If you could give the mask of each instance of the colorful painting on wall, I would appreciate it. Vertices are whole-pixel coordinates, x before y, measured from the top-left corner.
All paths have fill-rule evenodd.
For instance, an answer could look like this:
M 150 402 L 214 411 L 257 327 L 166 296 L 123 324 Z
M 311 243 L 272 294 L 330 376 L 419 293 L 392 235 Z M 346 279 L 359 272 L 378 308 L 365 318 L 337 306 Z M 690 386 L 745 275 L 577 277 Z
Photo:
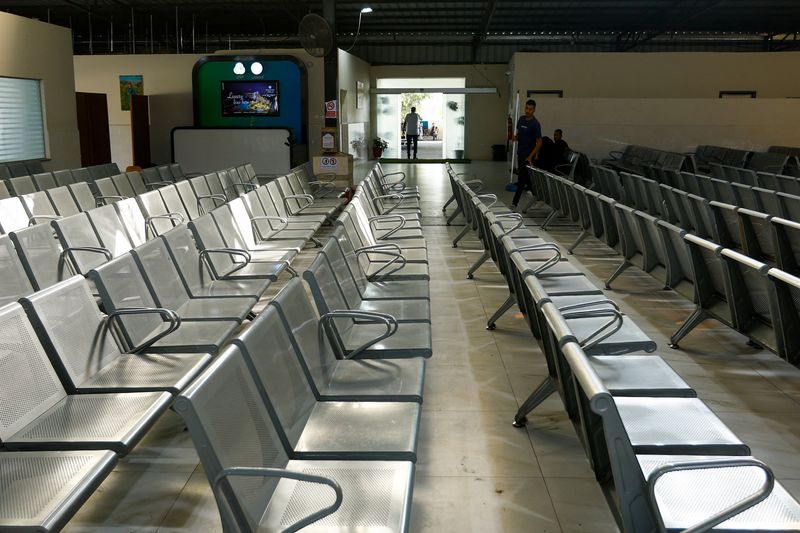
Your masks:
M 131 107 L 131 99 L 132 95 L 143 95 L 143 75 L 121 75 L 119 78 L 120 88 L 121 110 L 126 111 L 130 111 Z

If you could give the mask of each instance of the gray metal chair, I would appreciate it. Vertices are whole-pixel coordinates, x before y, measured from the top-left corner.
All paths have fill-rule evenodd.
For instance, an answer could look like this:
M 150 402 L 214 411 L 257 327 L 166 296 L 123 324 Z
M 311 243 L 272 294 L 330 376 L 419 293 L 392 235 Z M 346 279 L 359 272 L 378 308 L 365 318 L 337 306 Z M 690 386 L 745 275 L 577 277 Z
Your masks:
M 89 186 L 86 182 L 79 181 L 75 183 L 68 185 L 68 188 L 80 210 L 85 211 L 95 208 L 97 204 L 96 200 Z
M 182 180 L 175 183 L 175 188 L 183 204 L 188 220 L 193 220 L 202 216 L 198 208 L 198 199 L 191 184 L 188 180 Z
M 275 308 L 269 306 L 245 332 L 234 340 L 255 379 L 257 388 L 272 417 L 275 427 L 290 457 L 304 459 L 416 460 L 417 439 L 421 407 L 417 402 L 326 402 L 317 400 L 298 360 L 294 354 L 290 338 L 282 324 Z
M 177 185 L 170 185 L 159 188 L 158 191 L 166 207 L 166 211 L 170 213 L 177 213 L 186 221 L 191 219 L 191 214 L 185 205 L 177 188 Z M 188 186 L 191 192 L 191 187 L 187 182 L 184 186 Z M 196 214 L 195 218 L 199 217 L 199 213 L 194 213 Z
M 114 206 L 131 243 L 135 246 L 141 245 L 149 239 L 155 236 L 148 229 L 148 222 L 138 202 L 137 197 L 122 200 L 114 203 Z
M 56 181 L 52 172 L 40 172 L 42 173 L 33 174 L 32 177 L 34 182 L 36 186 L 39 191 L 45 191 L 49 189 L 55 188 L 57 186 Z
M 419 239 L 406 239 L 395 241 L 390 240 L 377 241 L 370 231 L 364 231 L 353 218 L 349 211 L 345 210 L 337 217 L 335 225 L 344 227 L 343 231 L 353 244 L 356 249 L 365 250 L 385 248 L 399 247 L 401 253 L 409 263 L 428 263 L 428 258 L 425 240 Z M 386 258 L 379 255 L 369 255 L 370 262 L 385 262 Z
M 50 189 L 46 193 L 57 214 L 63 217 L 73 215 L 79 213 L 81 210 L 69 190 L 66 186 L 62 186 Z
M 248 229 L 247 223 L 238 224 L 230 204 L 236 205 L 239 209 L 240 215 L 244 210 L 242 205 L 238 198 L 216 209 L 209 215 L 216 226 L 224 244 L 230 248 L 241 249 L 249 252 L 252 262 L 264 262 L 285 261 L 290 262 L 300 251 L 305 243 L 304 241 L 285 240 L 267 241 L 257 241 L 255 235 L 247 231 L 240 231 L 241 225 Z
M 65 258 L 58 239 L 54 237 L 53 229 L 48 225 L 42 224 L 15 231 L 9 234 L 22 264 L 34 290 L 41 290 L 57 283 L 70 276 L 74 273 L 70 264 Z
M 232 346 L 222 354 L 176 402 L 176 411 L 184 418 L 215 496 L 225 530 L 239 532 L 263 530 L 320 530 L 314 523 L 323 519 L 322 527 L 334 532 L 379 528 L 388 532 L 405 532 L 408 528 L 414 467 L 412 462 L 290 460 L 255 383 L 237 347 Z M 385 510 L 378 518 L 374 513 L 376 505 Z
M 126 172 L 125 174 L 135 195 L 142 194 L 146 192 L 150 189 L 145 182 L 140 172 L 136 171 Z
M 147 239 L 159 235 L 186 221 L 184 215 L 178 212 L 171 212 L 167 207 L 158 189 L 147 192 L 136 197 L 143 216 L 145 221 Z
M 33 286 L 30 281 L 12 242 L 9 236 L 4 235 L 0 237 L 0 306 L 17 301 L 20 298 L 34 292 Z
M 127 198 L 118 191 L 111 177 L 104 177 L 94 181 L 94 185 L 100 193 L 96 197 L 97 205 L 106 205 Z
M 166 391 L 174 395 L 185 388 L 211 360 L 210 354 L 131 354 L 122 352 L 113 336 L 110 325 L 114 318 L 105 317 L 100 313 L 87 281 L 82 276 L 76 276 L 22 299 L 22 303 L 55 369 L 68 393 L 127 392 Z
M 26 227 L 31 224 L 30 217 L 20 197 L 13 197 L 0 200 L 0 232 L 5 233 L 9 233 Z
M 252 309 L 257 299 L 236 297 L 193 298 L 183 284 L 174 282 L 180 277 L 164 243 L 161 239 L 154 239 L 134 249 L 131 253 L 148 286 L 157 306 L 173 310 L 178 313 L 182 321 L 203 321 L 234 320 L 240 323 L 246 318 L 252 316 Z
M 70 170 L 66 169 L 55 171 L 54 170 L 53 175 L 55 180 L 58 186 L 63 187 L 75 183 L 75 180 Z
M 62 385 L 21 306 L 14 302 L 0 309 L 0 334 L 6 347 L 2 355 L 2 365 L 6 370 L 0 377 L 0 405 L 15 405 L 0 426 L 0 441 L 8 450 L 113 450 L 119 455 L 125 455 L 138 441 L 169 405 L 172 396 L 165 392 L 94 394 L 68 395 Z
M 52 225 L 59 240 L 64 254 L 68 259 L 75 272 L 85 276 L 91 269 L 103 264 L 113 258 L 111 251 L 104 247 L 96 233 L 86 213 L 80 213 L 72 216 L 53 221 Z
M 292 248 L 299 251 L 310 241 L 319 246 L 319 241 L 313 236 L 319 227 L 319 223 L 303 227 L 280 216 L 261 214 L 257 210 L 261 204 L 257 201 L 253 203 L 246 201 L 247 195 L 235 198 L 223 206 L 214 211 L 214 216 L 218 217 L 226 213 L 226 207 L 234 225 L 245 239 L 249 248 L 276 249 L 283 248 L 288 249 Z M 252 206 L 255 212 L 248 208 L 248 204 Z
M 250 279 L 275 281 L 283 270 L 292 271 L 288 260 L 265 262 L 251 262 L 251 254 L 246 250 L 227 247 L 214 220 L 209 213 L 187 224 L 200 251 L 200 255 L 215 279 L 246 280 Z
M 7 183 L 15 196 L 19 196 L 37 191 L 36 187 L 31 176 L 24 175 L 9 179 Z
M 190 231 L 186 226 L 180 226 L 166 233 L 160 237 L 164 242 L 171 257 L 179 273 L 181 282 L 192 297 L 238 297 L 259 299 L 270 285 L 272 281 L 259 279 L 234 281 L 214 278 L 196 247 Z
M 129 251 L 134 247 L 114 205 L 106 205 L 85 212 L 101 244 L 101 246 L 110 252 L 112 257 L 117 257 Z
M 322 249 L 307 270 L 324 292 L 328 290 L 336 291 L 341 297 L 347 309 L 358 311 L 379 312 L 393 315 L 398 322 L 430 322 L 431 318 L 430 307 L 430 302 L 426 299 L 384 300 L 364 300 L 359 293 L 354 281 L 348 272 L 347 262 L 333 236 Z
M 304 194 L 297 195 L 293 193 L 286 177 L 283 176 L 276 179 L 273 183 L 277 186 L 276 191 L 280 190 L 281 199 L 288 212 L 289 215 L 320 215 L 326 218 L 333 217 L 338 209 L 338 206 L 323 205 L 315 204 L 313 196 Z
M 100 294 L 104 308 L 110 315 L 116 312 L 121 316 L 114 322 L 119 329 L 119 334 L 126 351 L 135 352 L 145 351 L 159 353 L 207 353 L 216 354 L 227 342 L 239 324 L 234 320 L 183 322 L 175 311 L 157 307 L 155 302 L 136 264 L 129 255 L 122 255 L 89 272 L 89 277 L 95 284 Z
M 309 299 L 301 281 L 297 279 L 289 282 L 270 303 L 277 311 L 283 325 L 291 339 L 293 347 L 304 372 L 318 399 L 322 400 L 363 401 L 405 401 L 422 402 L 425 363 L 423 358 L 399 360 L 368 360 L 338 359 L 332 347 L 320 333 L 320 318 Z
M 60 531 L 112 470 L 118 458 L 112 451 L 46 451 L 38 452 L 0 452 L 0 492 L 4 497 L 0 509 L 0 528 L 4 531 L 34 531 L 48 533 Z
M 127 175 L 123 173 L 112 175 L 110 178 L 118 194 L 125 197 L 132 197 L 142 193 L 137 193 L 134 189 Z
M 200 215 L 210 211 L 228 201 L 224 195 L 218 195 L 212 194 L 207 182 L 203 176 L 198 176 L 188 180 L 190 183 L 197 199 L 197 209 Z
M 35 224 L 46 223 L 60 217 L 50 200 L 46 192 L 40 191 L 38 192 L 25 194 L 20 197 L 29 216 L 29 224 Z

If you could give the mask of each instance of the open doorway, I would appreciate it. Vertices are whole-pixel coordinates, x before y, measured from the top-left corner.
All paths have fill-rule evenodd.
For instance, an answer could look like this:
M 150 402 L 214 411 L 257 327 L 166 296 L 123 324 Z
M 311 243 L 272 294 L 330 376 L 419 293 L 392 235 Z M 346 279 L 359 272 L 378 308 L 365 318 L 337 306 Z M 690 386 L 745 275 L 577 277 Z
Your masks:
M 465 84 L 465 78 L 387 79 L 377 79 L 378 90 L 384 90 L 374 100 L 376 104 L 376 116 L 377 136 L 387 141 L 388 147 L 382 155 L 386 158 L 406 159 L 409 154 L 406 136 L 402 126 L 405 118 L 413 106 L 420 117 L 417 158 L 423 160 L 464 159 L 464 155 L 466 117 L 465 110 L 465 95 L 456 91 L 463 91 Z

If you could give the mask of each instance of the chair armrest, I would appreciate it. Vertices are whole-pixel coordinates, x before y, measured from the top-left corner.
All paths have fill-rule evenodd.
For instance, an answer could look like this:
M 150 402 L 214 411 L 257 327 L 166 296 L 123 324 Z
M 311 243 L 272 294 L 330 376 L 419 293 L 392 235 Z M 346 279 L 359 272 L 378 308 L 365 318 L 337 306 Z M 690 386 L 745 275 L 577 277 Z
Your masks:
M 603 341 L 621 329 L 624 319 L 620 311 L 613 309 L 592 309 L 580 311 L 569 311 L 561 315 L 566 320 L 577 318 L 610 317 L 610 320 L 603 324 L 585 338 L 578 342 L 582 349 L 587 350 Z
M 339 484 L 334 480 L 326 477 L 283 469 L 262 467 L 231 467 L 223 470 L 213 479 L 212 488 L 218 499 L 227 500 L 224 492 L 220 492 L 219 486 L 223 480 L 234 476 L 249 477 L 283 478 L 329 486 L 334 490 L 336 497 L 332 504 L 300 519 L 286 528 L 282 533 L 294 533 L 319 520 L 336 512 L 339 508 L 343 500 L 343 493 Z M 232 515 L 229 505 L 221 505 L 220 509 L 226 514 L 230 523 L 236 523 L 236 519 Z
M 98 195 L 100 196 L 95 196 L 96 204 L 99 207 L 104 205 L 108 205 L 105 200 L 110 199 L 114 199 L 118 201 L 124 200 L 129 197 L 117 195 Z
M 293 195 L 288 195 L 283 197 L 283 204 L 285 209 L 291 217 L 300 213 L 305 209 L 313 204 L 313 196 L 306 194 L 297 194 Z M 292 210 L 288 201 L 292 199 L 299 201 L 301 199 L 306 200 L 306 204 L 301 206 L 296 212 Z
M 215 194 L 209 195 L 201 195 L 197 196 L 197 209 L 201 214 L 205 214 L 205 211 L 202 205 L 202 200 L 207 199 L 211 199 L 214 203 L 215 208 L 225 204 L 227 202 L 227 198 L 225 195 Z
M 382 235 L 375 238 L 378 240 L 383 240 L 388 238 L 401 229 L 405 227 L 406 221 L 405 216 L 399 215 L 384 214 L 386 215 L 379 215 L 368 218 L 368 221 L 371 231 L 376 232 L 373 223 L 384 220 L 390 220 L 399 221 L 398 225 L 392 228 Z
M 647 495 L 658 521 L 658 531 L 665 531 L 662 517 L 659 511 L 655 494 L 655 488 L 658 481 L 661 477 L 672 472 L 691 470 L 701 470 L 727 468 L 756 467 L 764 471 L 765 479 L 763 484 L 758 491 L 691 527 L 684 530 L 684 533 L 698 533 L 708 531 L 725 521 L 758 504 L 764 500 L 771 494 L 774 487 L 774 474 L 768 466 L 760 461 L 750 458 L 733 458 L 691 462 L 664 464 L 652 471 L 647 479 Z
M 392 315 L 381 313 L 364 311 L 344 310 L 333 310 L 321 316 L 319 324 L 323 328 L 328 332 L 332 332 L 331 325 L 336 326 L 332 323 L 334 318 L 344 318 L 359 319 L 368 323 L 382 323 L 387 327 L 386 331 L 372 339 L 367 341 L 345 356 L 346 359 L 355 359 L 369 347 L 393 335 L 398 330 L 398 324 L 396 320 Z
M 584 302 L 563 306 L 558 308 L 559 312 L 568 311 L 576 309 L 607 305 L 618 311 L 619 311 L 619 307 L 613 300 L 605 299 L 593 300 L 595 301 Z
M 406 266 L 407 262 L 406 258 L 401 253 L 393 252 L 386 250 L 373 250 L 371 251 L 367 251 L 357 252 L 357 256 L 370 253 L 378 255 L 384 255 L 392 258 L 392 260 L 386 263 L 374 273 L 371 277 L 374 278 L 372 281 L 380 282 L 389 275 L 400 270 Z M 397 264 L 397 266 L 388 271 L 387 271 L 391 266 Z M 364 272 L 365 276 L 368 273 Z
M 484 193 L 486 194 L 481 194 L 474 196 L 482 201 L 484 198 L 492 200 L 487 206 L 489 208 L 493 207 L 498 201 L 497 195 L 489 193 Z
M 251 183 L 232 183 L 232 184 L 235 189 L 238 188 L 242 188 L 242 190 L 246 193 L 257 189 L 258 185 Z
M 251 226 L 254 232 L 261 242 L 269 239 L 264 236 L 257 222 L 261 220 L 265 220 L 269 222 L 270 230 L 272 230 L 273 234 L 277 234 L 288 226 L 288 220 L 279 216 L 273 216 L 266 215 L 262 216 L 251 217 Z M 272 221 L 277 221 L 283 224 L 276 229 L 276 228 L 272 226 Z
M 165 330 L 138 345 L 130 348 L 128 352 L 138 352 L 147 348 L 162 338 L 178 329 L 181 324 L 181 317 L 174 311 L 169 309 L 163 308 L 136 307 L 120 308 L 106 316 L 106 323 L 109 324 L 114 320 L 118 320 L 121 316 L 141 314 L 159 314 L 165 322 L 169 322 L 169 327 Z
M 84 252 L 97 253 L 104 255 L 107 261 L 109 261 L 114 257 L 108 249 L 99 247 L 69 247 L 64 249 L 63 249 L 59 255 L 58 266 L 59 280 L 60 280 L 64 265 L 66 264 L 66 259 L 70 252 L 80 251 Z M 72 265 L 72 270 L 77 274 L 83 274 L 75 263 L 73 258 Z
M 227 277 L 244 267 L 251 262 L 251 254 L 245 250 L 230 248 L 207 248 L 199 251 L 200 259 L 206 261 L 210 271 L 214 270 L 210 262 L 210 255 L 217 253 L 218 254 L 225 254 L 231 256 L 238 256 L 243 258 L 244 262 L 240 263 L 236 263 L 236 267 L 223 277 Z
M 399 254 L 401 253 L 401 249 L 399 245 L 395 243 L 383 243 L 373 245 L 365 246 L 355 249 L 355 251 L 357 254 L 361 252 L 367 252 L 380 250 L 387 249 L 395 250 Z
M 155 182 L 145 182 L 145 187 L 149 190 L 155 190 L 161 187 L 174 184 L 172 182 L 162 181 L 157 181 Z
M 36 221 L 40 219 L 45 220 L 56 220 L 64 218 L 58 215 L 34 215 L 29 218 L 29 226 L 36 225 Z

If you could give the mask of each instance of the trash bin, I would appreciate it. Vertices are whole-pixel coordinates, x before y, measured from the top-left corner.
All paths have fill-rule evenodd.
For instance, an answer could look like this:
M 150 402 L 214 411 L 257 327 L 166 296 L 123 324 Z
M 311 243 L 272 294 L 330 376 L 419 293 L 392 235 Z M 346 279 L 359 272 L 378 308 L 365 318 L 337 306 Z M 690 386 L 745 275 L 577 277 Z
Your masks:
M 492 156 L 493 154 L 492 161 L 506 161 L 507 158 L 506 153 L 506 146 L 501 144 L 492 145 Z
M 463 159 L 464 157 L 464 151 L 463 149 L 461 150 L 455 150 L 454 153 L 455 159 Z

